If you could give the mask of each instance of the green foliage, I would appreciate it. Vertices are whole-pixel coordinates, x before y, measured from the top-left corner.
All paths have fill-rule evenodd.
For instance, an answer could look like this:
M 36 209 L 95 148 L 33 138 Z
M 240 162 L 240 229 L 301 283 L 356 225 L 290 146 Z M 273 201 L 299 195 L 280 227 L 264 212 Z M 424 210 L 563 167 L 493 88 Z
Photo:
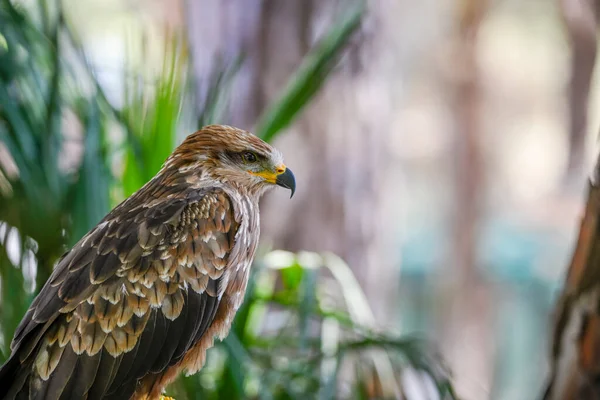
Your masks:
M 5 354 L 8 348 L 8 340 L 31 300 L 33 292 L 41 287 L 50 275 L 54 262 L 64 252 L 66 244 L 72 244 L 104 215 L 109 207 L 107 190 L 111 177 L 108 171 L 104 145 L 105 139 L 105 116 L 95 99 L 75 89 L 81 82 L 81 77 L 76 78 L 65 54 L 65 43 L 60 38 L 64 30 L 64 20 L 60 7 L 41 7 L 41 24 L 34 23 L 27 14 L 16 8 L 8 1 L 1 1 L 0 6 L 0 34 L 3 44 L 0 48 L 0 141 L 11 157 L 0 159 L 0 220 L 3 228 L 0 237 L 0 270 L 2 274 L 2 285 L 0 314 L 4 336 L 3 347 Z M 66 160 L 67 148 L 78 136 L 84 143 L 81 160 Z M 14 238 L 13 262 L 7 251 L 7 242 Z M 78 123 L 66 126 L 63 121 L 72 119 Z M 33 262 L 29 256 L 33 252 L 35 256 Z
M 141 79 L 133 79 L 133 85 L 126 84 L 125 96 L 126 104 L 122 111 L 121 115 L 129 130 L 128 135 L 128 148 L 122 181 L 125 197 L 129 196 L 152 178 L 158 171 L 175 146 L 177 135 L 177 126 L 184 99 L 185 68 L 187 62 L 177 40 L 173 40 L 165 49 L 166 56 L 159 77 L 155 79 L 149 84 Z
M 325 35 L 305 57 L 300 66 L 285 88 L 277 101 L 270 105 L 259 120 L 256 130 L 257 135 L 266 141 L 270 141 L 283 129 L 288 126 L 303 108 L 316 94 L 328 77 L 340 55 L 345 48 L 348 41 L 358 28 L 365 10 L 365 1 L 356 1 L 348 12 L 341 17 L 338 22 L 333 24 Z
M 57 258 L 105 215 L 111 204 L 109 193 L 118 192 L 120 197 L 131 194 L 155 174 L 176 143 L 181 111 L 187 94 L 185 46 L 181 40 L 170 41 L 165 49 L 167 56 L 158 77 L 126 80 L 124 107 L 117 109 L 108 102 L 87 61 L 84 50 L 66 22 L 58 2 L 40 0 L 41 17 L 34 22 L 29 13 L 14 7 L 10 1 L 0 0 L 0 143 L 11 157 L 0 154 L 0 325 L 2 336 L 2 360 L 8 355 L 10 337 L 36 291 L 46 281 Z M 237 315 L 230 335 L 209 352 L 207 365 L 199 374 L 178 379 L 168 389 L 178 400 L 255 398 L 266 399 L 292 399 L 348 397 L 357 399 L 396 395 L 402 391 L 401 377 L 409 369 L 424 372 L 428 381 L 437 386 L 442 398 L 454 398 L 445 370 L 421 341 L 372 331 L 373 319 L 363 292 L 347 266 L 336 256 L 307 253 L 294 254 L 275 251 L 256 261 L 245 300 Z M 320 42 L 310 51 L 278 100 L 269 106 L 260 120 L 257 133 L 267 140 L 273 139 L 308 104 L 326 80 L 348 40 L 359 25 L 365 6 L 361 4 L 331 26 Z M 214 75 L 208 95 L 196 119 L 202 125 L 219 121 L 223 115 L 231 81 L 242 59 Z M 109 167 L 114 159 L 108 133 L 116 121 L 125 135 L 123 169 L 114 176 Z M 78 143 L 83 153 L 76 158 L 65 148 Z
M 253 266 L 253 276 L 244 302 L 237 315 L 231 332 L 225 340 L 209 353 L 207 365 L 198 375 L 182 378 L 171 386 L 168 393 L 178 399 L 262 398 L 267 399 L 348 398 L 394 397 L 403 390 L 400 379 L 406 368 L 424 372 L 432 385 L 437 386 L 441 398 L 455 398 L 445 370 L 436 357 L 429 352 L 423 341 L 417 338 L 400 338 L 372 331 L 368 326 L 372 316 L 362 291 L 348 290 L 344 286 L 355 286 L 350 269 L 338 258 L 329 254 L 300 253 L 296 254 L 274 250 Z M 365 397 L 355 396 L 354 386 L 365 385 Z M 357 313 L 349 308 L 358 302 L 362 311 Z

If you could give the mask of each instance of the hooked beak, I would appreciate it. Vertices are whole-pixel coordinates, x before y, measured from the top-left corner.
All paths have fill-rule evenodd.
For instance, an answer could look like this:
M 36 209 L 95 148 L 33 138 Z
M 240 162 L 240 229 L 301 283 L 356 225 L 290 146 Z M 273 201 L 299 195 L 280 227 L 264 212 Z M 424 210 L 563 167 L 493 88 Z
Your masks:
M 282 173 L 278 174 L 275 181 L 276 185 L 286 188 L 291 190 L 291 194 L 290 198 L 294 196 L 296 186 L 295 183 L 295 179 L 294 175 L 290 169 L 286 168 Z

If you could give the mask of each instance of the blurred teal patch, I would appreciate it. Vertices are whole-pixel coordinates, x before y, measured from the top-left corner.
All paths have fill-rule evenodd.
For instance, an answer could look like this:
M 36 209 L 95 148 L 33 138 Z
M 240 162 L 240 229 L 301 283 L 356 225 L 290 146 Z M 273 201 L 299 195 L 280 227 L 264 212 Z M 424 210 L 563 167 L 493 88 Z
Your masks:
M 570 255 L 572 244 L 567 240 L 562 232 L 549 230 L 529 229 L 517 225 L 505 219 L 496 219 L 487 223 L 482 233 L 478 249 L 478 258 L 486 274 L 492 279 L 519 281 L 526 281 L 530 280 L 543 281 L 552 286 L 559 284 L 553 277 L 561 276 L 560 271 L 566 270 Z
M 566 238 L 564 232 L 529 228 L 518 225 L 506 218 L 489 219 L 482 225 L 476 246 L 478 264 L 484 274 L 490 279 L 516 281 L 520 282 L 533 280 L 546 282 L 553 288 L 561 282 L 555 277 L 564 275 L 561 271 L 566 270 L 571 252 L 572 243 Z M 427 275 L 447 266 L 451 256 L 452 235 L 439 223 L 437 226 L 413 230 L 403 240 L 401 246 L 401 274 L 416 275 Z

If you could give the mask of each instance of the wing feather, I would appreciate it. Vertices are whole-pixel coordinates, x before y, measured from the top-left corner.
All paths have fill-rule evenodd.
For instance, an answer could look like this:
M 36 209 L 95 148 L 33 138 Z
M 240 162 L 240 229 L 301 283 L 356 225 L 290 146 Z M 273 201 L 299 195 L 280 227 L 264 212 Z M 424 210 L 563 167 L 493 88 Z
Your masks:
M 85 399 L 96 377 L 96 376 L 103 353 L 97 353 L 92 356 L 86 355 L 77 357 L 77 360 L 69 380 L 60 397 L 60 399 Z M 54 379 L 50 379 L 46 382 L 52 383 Z M 47 396 L 43 399 L 52 398 L 54 397 Z
M 188 307 L 185 308 L 173 322 L 167 318 L 164 313 L 160 312 L 164 317 L 167 323 L 167 327 L 165 337 L 167 338 L 164 343 L 150 371 L 150 372 L 157 373 L 166 369 L 169 365 L 173 358 L 173 355 L 178 345 L 182 339 L 183 329 L 186 323 Z
M 101 399 L 108 390 L 113 379 L 113 371 L 120 367 L 116 362 L 116 359 L 106 352 L 101 352 L 100 361 L 96 375 L 88 392 L 88 400 L 97 399 Z
M 114 383 L 115 388 L 119 387 L 126 381 L 135 381 L 140 374 L 142 373 L 144 366 L 147 366 L 146 357 L 130 357 L 128 352 L 124 357 L 123 368 L 120 369 Z M 152 349 L 157 313 L 152 313 L 145 330 L 142 334 L 138 344 L 137 354 L 144 355 L 149 353 Z
M 194 295 L 193 292 L 187 291 L 184 298 L 184 303 L 186 306 L 188 314 L 186 319 L 185 324 L 182 328 L 182 338 L 179 342 L 173 354 L 173 361 L 176 362 L 180 360 L 186 352 L 192 345 L 198 325 L 198 321 L 202 321 L 203 317 L 203 313 L 206 302 L 202 300 L 202 296 Z
M 40 379 L 39 382 L 40 387 L 37 394 L 39 398 L 59 399 L 65 391 L 77 364 L 77 356 L 70 346 L 66 346 L 61 359 L 61 363 L 57 367 L 53 373 L 53 379 L 44 381 Z M 31 389 L 36 385 L 30 385 Z
M 63 256 L 47 284 L 42 289 L 18 327 L 12 344 L 13 354 L 10 361 L 0 370 L 0 398 L 7 392 L 14 398 L 22 390 L 46 399 L 73 398 L 127 398 L 131 396 L 138 380 L 149 374 L 160 374 L 181 360 L 207 330 L 217 312 L 223 287 L 223 274 L 240 221 L 236 219 L 231 199 L 220 189 L 194 190 L 178 198 L 151 200 L 148 206 L 134 197 L 118 206 L 95 228 Z M 16 376 L 21 386 L 10 388 Z

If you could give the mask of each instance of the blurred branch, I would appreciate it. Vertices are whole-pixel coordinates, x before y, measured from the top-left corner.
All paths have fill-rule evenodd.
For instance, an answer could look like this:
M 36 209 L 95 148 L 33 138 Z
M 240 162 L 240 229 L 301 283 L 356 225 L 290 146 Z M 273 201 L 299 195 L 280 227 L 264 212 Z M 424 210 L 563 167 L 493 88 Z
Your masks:
M 600 187 L 595 183 L 590 182 L 585 210 L 571 262 L 567 274 L 563 290 L 556 307 L 551 356 L 551 376 L 543 399 L 547 400 L 576 399 L 592 399 L 600 397 L 600 388 L 596 383 L 595 377 L 600 368 L 599 358 L 600 352 L 600 317 L 598 307 L 600 292 L 600 236 L 598 221 L 600 214 Z
M 482 192 L 485 184 L 484 177 L 485 166 L 482 152 L 481 75 L 478 50 L 480 29 L 488 8 L 488 0 L 457 0 L 456 5 L 457 22 L 453 56 L 454 73 L 451 87 L 454 121 L 453 150 L 451 154 L 452 170 L 452 188 L 453 194 L 450 251 L 451 261 L 449 307 L 443 316 L 447 330 L 444 334 L 445 358 L 453 361 L 452 367 L 458 377 L 457 384 L 458 390 L 467 398 L 481 397 L 482 386 L 488 389 L 491 383 L 491 341 L 492 333 L 487 320 L 490 288 L 480 274 L 477 250 L 482 211 Z M 480 382 L 474 383 L 469 377 L 477 374 Z M 470 328 L 465 334 L 465 326 Z
M 600 370 L 600 240 L 600 154 L 587 187 L 587 196 L 584 214 L 580 226 L 579 232 L 560 298 L 556 304 L 550 358 L 550 376 L 544 395 L 544 400 L 600 399 L 600 385 L 597 378 Z M 564 18 L 572 49 L 571 68 L 571 80 L 569 90 L 570 128 L 570 144 L 568 174 L 572 177 L 577 177 L 584 168 L 585 142 L 588 120 L 588 105 L 591 81 L 596 58 L 598 2 L 594 0 L 560 0 L 561 11 Z
M 461 278 L 467 280 L 463 282 L 468 286 L 477 275 L 475 255 L 476 243 L 476 233 L 480 211 L 480 191 L 483 184 L 483 160 L 480 141 L 481 131 L 481 125 L 480 104 L 481 100 L 480 85 L 480 74 L 477 58 L 477 34 L 486 9 L 485 1 L 479 0 L 460 1 L 459 30 L 456 59 L 457 78 L 455 84 L 455 105 L 456 123 L 454 139 L 455 151 L 453 157 L 455 165 L 454 174 L 454 189 L 456 196 L 454 203 L 456 209 L 454 226 L 456 227 L 454 248 L 455 254 L 454 265 L 460 269 Z
M 567 178 L 578 178 L 583 173 L 585 166 L 585 139 L 587 135 L 588 121 L 588 108 L 590 89 L 595 63 L 597 50 L 598 12 L 598 0 L 559 0 L 560 11 L 564 21 L 571 48 L 570 80 L 569 87 L 569 147 L 567 173 Z

